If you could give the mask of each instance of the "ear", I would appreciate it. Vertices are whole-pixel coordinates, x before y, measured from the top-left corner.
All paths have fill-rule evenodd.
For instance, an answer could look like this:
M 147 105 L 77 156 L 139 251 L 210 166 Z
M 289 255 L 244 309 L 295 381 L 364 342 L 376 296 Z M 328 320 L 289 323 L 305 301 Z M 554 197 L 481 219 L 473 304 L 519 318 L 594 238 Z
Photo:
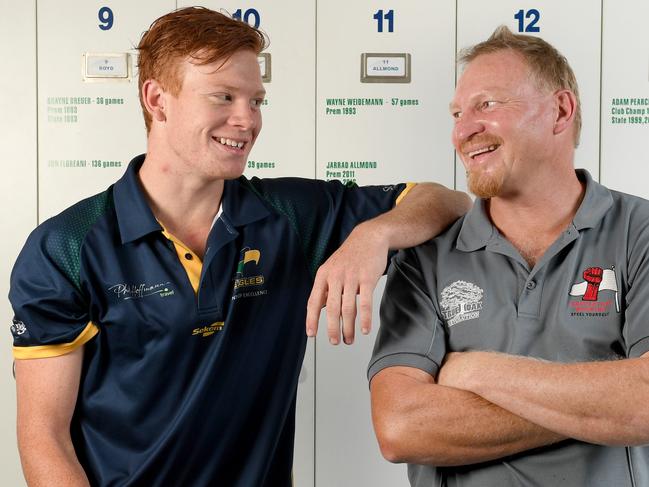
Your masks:
M 152 119 L 161 122 L 166 122 L 166 117 L 165 111 L 166 105 L 166 93 L 158 81 L 151 79 L 147 79 L 142 86 L 142 100 L 147 110 L 152 117 Z
M 553 134 L 559 134 L 569 129 L 573 124 L 577 106 L 577 101 L 573 92 L 567 89 L 563 89 L 554 93 L 556 108 L 556 110 Z

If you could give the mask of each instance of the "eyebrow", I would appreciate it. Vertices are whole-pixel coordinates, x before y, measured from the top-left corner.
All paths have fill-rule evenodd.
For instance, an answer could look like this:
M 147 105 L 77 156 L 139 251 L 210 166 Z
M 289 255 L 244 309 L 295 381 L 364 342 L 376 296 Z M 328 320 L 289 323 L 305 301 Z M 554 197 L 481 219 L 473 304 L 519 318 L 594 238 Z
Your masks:
M 229 85 L 217 85 L 212 88 L 211 92 L 217 91 L 221 89 L 228 91 L 235 91 L 235 92 L 240 90 L 240 88 Z M 262 89 L 256 92 L 255 92 L 254 96 L 265 96 L 267 92 L 266 91 L 266 90 L 262 88 Z
M 504 88 L 497 86 L 488 87 L 473 95 L 469 98 L 469 102 L 475 102 L 475 100 L 480 98 L 487 97 L 489 98 L 494 96 L 499 97 L 503 96 L 502 92 Z M 449 104 L 449 110 L 451 113 L 454 109 L 458 109 L 457 105 L 452 101 Z

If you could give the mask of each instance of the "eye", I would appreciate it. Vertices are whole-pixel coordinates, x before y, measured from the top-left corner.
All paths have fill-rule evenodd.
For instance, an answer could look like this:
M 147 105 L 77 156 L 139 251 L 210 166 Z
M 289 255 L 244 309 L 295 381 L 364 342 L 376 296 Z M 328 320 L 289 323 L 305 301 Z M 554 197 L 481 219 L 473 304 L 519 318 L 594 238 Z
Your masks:
M 218 93 L 220 94 L 215 94 L 212 96 L 215 101 L 222 104 L 228 103 L 232 101 L 232 97 L 230 94 L 224 93 Z
M 452 113 L 451 111 L 451 116 L 455 119 L 460 119 L 462 115 L 462 112 L 460 111 L 453 111 Z
M 259 98 L 251 100 L 251 105 L 254 107 L 260 107 L 264 102 L 264 98 Z

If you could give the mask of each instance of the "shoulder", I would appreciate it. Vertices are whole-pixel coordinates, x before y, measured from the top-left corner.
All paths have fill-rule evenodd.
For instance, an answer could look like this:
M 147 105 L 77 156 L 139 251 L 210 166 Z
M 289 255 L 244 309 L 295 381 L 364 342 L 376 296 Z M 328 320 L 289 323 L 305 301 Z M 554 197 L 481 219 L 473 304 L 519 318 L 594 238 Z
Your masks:
M 626 240 L 630 245 L 635 246 L 639 239 L 646 242 L 649 246 L 649 201 L 640 197 L 613 190 L 609 190 L 612 198 L 612 205 L 607 217 L 607 224 L 605 228 L 613 229 L 617 229 L 620 233 L 619 237 L 626 236 Z
M 55 240 L 59 239 L 68 242 L 74 242 L 82 240 L 91 228 L 104 216 L 113 209 L 112 187 L 105 191 L 82 200 L 64 210 L 60 213 L 50 218 L 38 226 L 34 232 L 34 234 L 47 239 Z
M 88 234 L 101 218 L 113 209 L 112 187 L 106 191 L 82 200 L 42 223 L 30 234 L 18 260 L 17 265 L 23 260 L 34 259 L 34 262 L 48 261 L 55 266 L 73 282 L 78 283 L 79 279 L 81 249 Z
M 260 178 L 254 177 L 250 179 L 242 177 L 238 179 L 242 186 L 252 191 L 268 202 L 309 201 L 316 200 L 324 195 L 335 193 L 355 186 L 353 185 L 344 185 L 338 181 L 325 181 L 321 180 L 291 177 L 279 178 Z
M 464 225 L 465 225 L 466 215 L 463 215 L 458 219 L 449 227 L 445 231 L 431 239 L 423 243 L 412 248 L 413 251 L 422 258 L 431 258 L 438 255 L 444 256 L 456 251 L 457 243 Z
M 394 258 L 393 262 L 398 266 L 420 270 L 427 280 L 432 277 L 440 266 L 440 262 L 445 263 L 451 255 L 457 252 L 457 241 L 464 222 L 465 216 L 462 216 L 444 232 L 437 236 L 427 241 L 413 247 L 401 250 L 397 254 Z
M 645 199 L 641 197 L 618 191 L 609 189 L 613 202 L 613 207 L 615 211 L 626 214 L 632 215 L 633 218 L 649 218 L 649 200 Z
M 345 185 L 338 181 L 327 181 L 312 179 L 287 177 L 262 179 L 254 177 L 250 179 L 243 177 L 239 179 L 240 186 L 254 193 L 269 209 L 277 213 L 301 221 L 312 222 L 319 221 L 337 213 L 347 204 L 352 204 L 356 199 L 353 192 L 360 188 L 354 184 Z M 365 201 L 362 196 L 361 200 Z

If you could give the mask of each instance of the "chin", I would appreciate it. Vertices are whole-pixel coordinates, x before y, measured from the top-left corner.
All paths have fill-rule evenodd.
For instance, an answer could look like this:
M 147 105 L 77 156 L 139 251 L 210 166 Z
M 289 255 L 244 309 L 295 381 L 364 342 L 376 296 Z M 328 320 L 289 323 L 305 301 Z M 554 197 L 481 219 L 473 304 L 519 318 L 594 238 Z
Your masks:
M 495 174 L 486 174 L 480 171 L 468 173 L 468 187 L 470 191 L 478 197 L 483 199 L 487 199 L 498 196 L 500 193 L 504 184 L 505 179 L 505 175 L 503 171 L 496 172 Z
M 246 166 L 245 161 L 244 163 L 235 167 L 231 167 L 223 168 L 218 175 L 218 179 L 222 179 L 229 180 L 236 179 L 243 175 Z

